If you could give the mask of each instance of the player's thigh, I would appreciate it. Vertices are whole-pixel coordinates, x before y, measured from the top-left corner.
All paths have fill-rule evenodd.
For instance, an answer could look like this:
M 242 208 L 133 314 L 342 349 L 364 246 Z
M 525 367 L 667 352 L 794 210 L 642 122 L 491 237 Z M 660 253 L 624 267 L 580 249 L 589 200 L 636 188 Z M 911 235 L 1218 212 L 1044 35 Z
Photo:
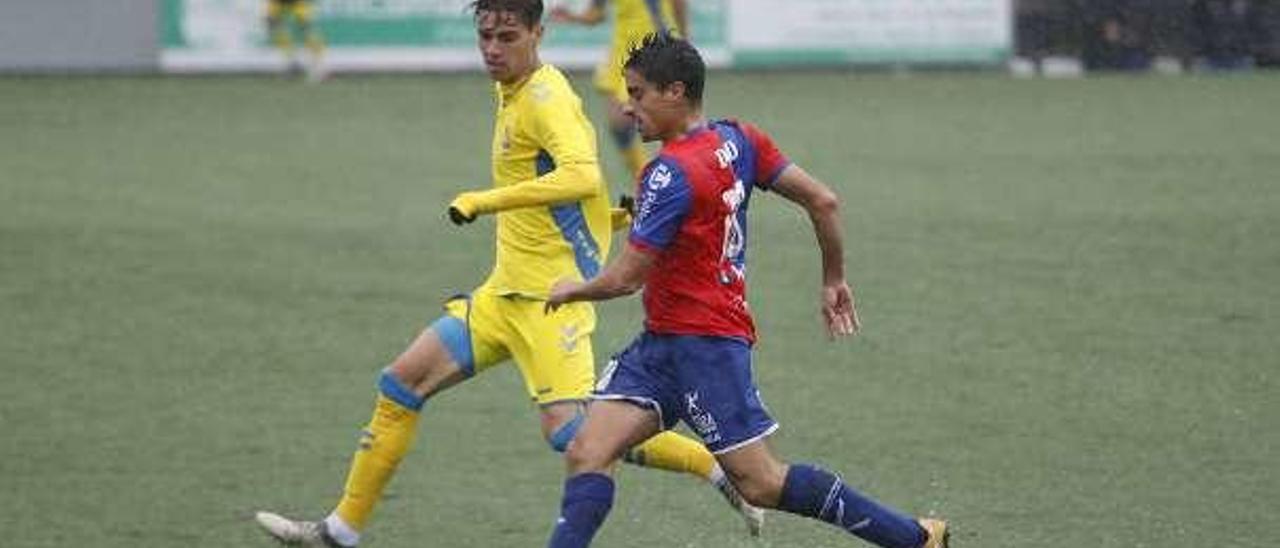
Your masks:
M 713 454 L 724 453 L 762 439 L 776 430 L 777 424 L 769 414 L 753 381 L 750 345 L 739 339 L 719 337 L 667 336 L 661 338 L 667 349 L 681 403 L 676 411 L 681 419 L 693 429 Z
M 674 427 L 680 416 L 679 408 L 682 402 L 675 380 L 669 372 L 668 352 L 659 339 L 650 333 L 641 333 L 623 350 L 613 355 L 602 373 L 592 396 L 593 401 L 606 401 L 625 402 L 649 411 L 656 432 Z
M 507 355 L 499 340 L 493 334 L 500 325 L 500 314 L 488 305 L 486 299 L 462 295 L 453 297 L 444 304 L 445 312 L 417 337 L 413 343 L 393 362 L 390 368 L 393 375 L 410 386 L 421 396 L 427 396 L 458 383 L 493 365 L 506 359 Z
M 555 402 L 583 400 L 588 397 L 594 383 L 594 355 L 590 337 L 596 327 L 594 309 L 587 303 L 572 303 L 548 314 L 542 301 L 515 298 L 506 303 L 507 317 L 511 324 L 507 346 L 521 373 L 529 395 L 536 403 L 544 405 Z
M 586 418 L 573 442 L 569 447 L 566 457 L 571 474 L 591 472 L 604 472 L 630 448 L 656 435 L 659 431 L 653 411 L 627 401 L 617 400 L 596 400 L 589 405 Z

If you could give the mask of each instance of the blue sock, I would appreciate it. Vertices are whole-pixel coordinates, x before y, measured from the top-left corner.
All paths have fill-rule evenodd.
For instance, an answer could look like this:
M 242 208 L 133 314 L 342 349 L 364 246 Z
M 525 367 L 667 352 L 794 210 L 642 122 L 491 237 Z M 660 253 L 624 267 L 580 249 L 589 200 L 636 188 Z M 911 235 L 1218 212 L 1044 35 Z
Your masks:
M 596 473 L 586 473 L 573 476 L 566 480 L 561 507 L 561 514 L 548 544 L 548 548 L 576 548 L 589 546 L 594 535 L 604 521 L 611 508 L 614 494 L 614 482 L 609 476 Z
M 919 548 L 925 542 L 927 534 L 914 519 L 863 495 L 845 485 L 839 477 L 814 466 L 795 463 L 790 468 L 785 481 L 778 508 L 788 512 L 821 520 L 837 526 L 869 542 L 885 548 Z

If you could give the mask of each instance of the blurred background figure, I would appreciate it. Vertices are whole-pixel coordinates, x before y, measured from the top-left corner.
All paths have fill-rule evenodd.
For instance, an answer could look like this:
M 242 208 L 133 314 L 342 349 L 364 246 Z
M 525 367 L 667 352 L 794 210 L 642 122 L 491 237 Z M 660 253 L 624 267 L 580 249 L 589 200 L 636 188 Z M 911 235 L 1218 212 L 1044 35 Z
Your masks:
M 323 58 L 325 49 L 323 37 L 314 23 L 312 0 L 267 0 L 267 19 L 268 31 L 273 44 L 285 58 L 289 71 L 295 73 L 305 73 L 308 82 L 319 82 L 324 80 L 327 76 Z M 307 55 L 306 60 L 300 60 L 296 46 L 295 33 L 301 36 Z
M 1142 71 L 1150 68 L 1153 60 L 1149 32 L 1151 23 L 1144 16 L 1150 13 L 1140 1 L 1124 0 L 1096 0 L 1088 4 L 1084 19 L 1086 26 L 1082 61 L 1088 71 Z
M 1252 68 L 1255 63 L 1255 55 L 1262 46 L 1266 38 L 1261 15 L 1253 0 L 1194 0 L 1191 7 L 1190 24 L 1190 43 L 1198 68 L 1210 70 L 1239 70 Z
M 1272 68 L 1280 66 L 1280 1 L 1273 1 L 1264 3 L 1255 3 L 1255 11 L 1259 33 L 1258 37 L 1259 43 L 1255 51 L 1255 61 L 1257 66 L 1263 68 Z
M 613 0 L 613 29 L 607 56 L 595 70 L 594 81 L 596 89 L 607 101 L 609 132 L 622 155 L 626 166 L 632 177 L 637 177 L 647 160 L 647 155 L 636 134 L 631 120 L 622 110 L 628 99 L 623 73 L 623 64 L 631 48 L 638 44 L 645 36 L 655 32 L 666 32 L 685 37 L 689 36 L 687 5 L 685 0 Z M 549 11 L 553 22 L 593 26 L 605 22 L 608 0 L 590 0 L 590 4 L 583 10 L 576 13 L 564 5 L 555 6 Z

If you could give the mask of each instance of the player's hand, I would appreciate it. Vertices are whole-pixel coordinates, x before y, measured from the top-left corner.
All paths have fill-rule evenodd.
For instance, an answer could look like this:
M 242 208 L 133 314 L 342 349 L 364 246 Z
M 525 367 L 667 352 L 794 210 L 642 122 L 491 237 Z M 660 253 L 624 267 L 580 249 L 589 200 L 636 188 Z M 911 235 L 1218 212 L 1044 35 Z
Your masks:
M 554 283 L 551 289 L 544 308 L 544 312 L 549 314 L 555 311 L 563 304 L 570 302 L 573 292 L 583 283 L 567 279 L 561 279 Z
M 471 193 L 461 193 L 450 204 L 448 210 L 448 214 L 451 221 L 458 226 L 472 222 L 476 219 L 477 211 L 477 207 Z
M 825 285 L 822 292 L 822 311 L 829 336 L 833 340 L 838 337 L 855 335 L 862 327 L 857 312 L 852 291 L 842 279 L 840 282 Z
M 572 22 L 573 20 L 571 11 L 563 5 L 559 5 L 552 7 L 548 13 L 549 18 L 552 22 L 561 23 Z

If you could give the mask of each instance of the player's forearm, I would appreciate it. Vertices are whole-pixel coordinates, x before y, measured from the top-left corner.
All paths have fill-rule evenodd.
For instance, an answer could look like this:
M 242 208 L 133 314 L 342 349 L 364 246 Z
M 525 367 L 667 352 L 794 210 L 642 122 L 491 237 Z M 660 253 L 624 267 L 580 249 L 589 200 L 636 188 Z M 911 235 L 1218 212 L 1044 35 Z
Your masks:
M 824 283 L 833 283 L 844 280 L 843 245 L 842 231 L 839 216 L 839 201 L 833 193 L 807 204 L 807 208 L 814 229 L 821 255 L 823 279 Z
M 617 273 L 607 269 L 600 275 L 585 282 L 571 293 L 571 301 L 604 301 L 633 294 L 644 285 L 638 282 L 629 282 Z
M 646 279 L 654 267 L 656 259 L 653 255 L 639 250 L 632 245 L 627 245 L 616 259 L 608 264 L 597 276 L 575 287 L 569 294 L 570 300 L 601 301 L 633 294 L 642 288 Z
M 598 164 L 592 163 L 561 165 L 551 172 L 532 180 L 504 187 L 473 193 L 471 198 L 476 208 L 476 213 L 492 213 L 513 209 L 551 205 L 582 200 L 596 196 L 602 190 L 601 176 Z

